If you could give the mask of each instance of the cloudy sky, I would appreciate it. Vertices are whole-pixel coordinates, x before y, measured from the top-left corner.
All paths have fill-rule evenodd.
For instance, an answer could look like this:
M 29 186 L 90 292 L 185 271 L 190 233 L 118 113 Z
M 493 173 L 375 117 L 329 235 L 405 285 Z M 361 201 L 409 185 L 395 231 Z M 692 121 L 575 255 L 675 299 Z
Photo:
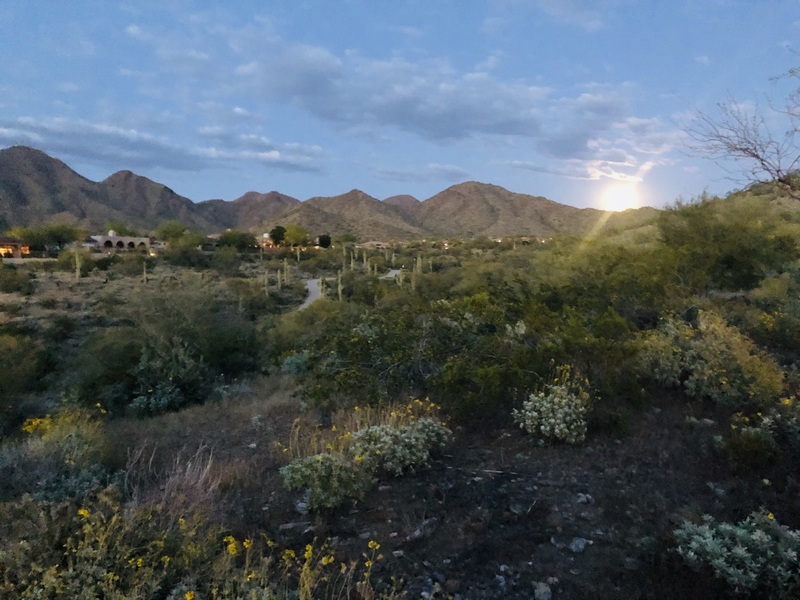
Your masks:
M 0 147 L 29 144 L 63 160 L 82 175 L 96 181 L 125 168 L 155 180 L 196 201 L 214 198 L 233 200 L 248 191 L 279 191 L 302 200 L 318 195 L 333 196 L 356 187 L 380 199 L 405 192 L 423 200 L 455 183 L 476 180 L 582 207 L 607 205 L 612 201 L 659 206 L 708 191 L 721 194 L 738 186 L 723 167 L 688 153 L 684 129 L 692 110 L 712 111 L 725 98 L 769 108 L 768 96 L 780 101 L 797 81 L 778 77 L 800 64 L 800 2 L 793 0 L 292 0 L 222 2 L 181 0 L 92 1 L 0 0 Z

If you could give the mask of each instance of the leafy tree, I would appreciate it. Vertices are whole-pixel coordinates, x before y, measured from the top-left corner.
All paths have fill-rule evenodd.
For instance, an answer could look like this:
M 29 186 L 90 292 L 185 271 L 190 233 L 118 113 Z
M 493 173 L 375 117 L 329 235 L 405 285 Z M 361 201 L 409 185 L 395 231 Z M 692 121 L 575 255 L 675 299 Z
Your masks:
M 331 245 L 331 236 L 328 234 L 321 234 L 318 239 L 318 243 L 321 248 L 329 248 Z
M 285 242 L 293 246 L 305 244 L 308 241 L 309 231 L 299 225 L 291 224 L 286 227 L 284 238 Z
M 257 244 L 255 238 L 251 233 L 242 231 L 235 229 L 227 229 L 220 237 L 218 241 L 220 246 L 224 246 L 233 247 L 240 251 L 244 251 L 248 249 L 256 248 Z
M 270 238 L 275 245 L 280 245 L 284 240 L 286 232 L 286 228 L 280 225 L 278 225 L 270 231 Z
M 43 225 L 36 227 L 18 227 L 11 230 L 10 234 L 28 244 L 32 250 L 40 251 L 49 250 L 59 250 L 71 243 L 80 240 L 84 237 L 84 232 L 73 226 L 61 224 L 52 224 L 50 225 Z
M 185 224 L 178 221 L 170 220 L 172 221 L 165 221 L 158 226 L 153 233 L 155 238 L 170 243 L 177 241 L 191 233 Z

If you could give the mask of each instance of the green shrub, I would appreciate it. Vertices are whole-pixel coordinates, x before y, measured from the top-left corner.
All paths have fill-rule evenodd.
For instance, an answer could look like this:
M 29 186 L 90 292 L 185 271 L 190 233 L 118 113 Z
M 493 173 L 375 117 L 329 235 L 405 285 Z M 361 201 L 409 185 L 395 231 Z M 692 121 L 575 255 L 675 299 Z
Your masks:
M 371 483 L 371 476 L 367 470 L 340 455 L 328 453 L 321 453 L 296 460 L 280 469 L 285 485 L 289 490 L 306 489 L 308 496 L 308 505 L 311 510 L 337 507 L 349 498 L 354 499 L 361 499 Z
M 452 439 L 451 431 L 432 418 L 422 418 L 400 428 L 390 425 L 377 425 L 356 431 L 352 436 L 350 451 L 354 456 L 356 462 L 362 462 L 371 469 L 381 469 L 397 477 L 404 472 L 427 465 L 432 453 L 441 450 Z
M 639 351 L 634 368 L 645 378 L 659 384 L 674 387 L 682 386 L 688 397 L 710 400 L 733 409 L 759 409 L 770 405 L 782 394 L 784 374 L 774 360 L 734 327 L 729 325 L 717 314 L 702 310 L 698 316 L 696 329 L 676 319 L 667 319 L 655 330 L 646 332 L 641 336 Z
M 587 424 L 587 417 L 591 407 L 591 398 L 588 388 L 588 381 L 579 377 L 569 365 L 558 367 L 551 382 L 544 385 L 543 389 L 531 393 L 528 400 L 524 402 L 521 410 L 514 410 L 512 414 L 514 419 L 523 430 L 535 436 L 540 444 L 552 441 L 564 442 L 570 444 L 578 444 L 585 440 Z
M 33 290 L 33 286 L 30 274 L 22 270 L 18 269 L 13 265 L 8 265 L 2 264 L 0 267 L 0 292 L 5 293 L 19 293 L 27 295 L 31 294 Z
M 763 467 L 771 463 L 778 454 L 779 448 L 775 438 L 769 430 L 760 426 L 745 426 L 733 425 L 734 429 L 724 441 L 724 449 L 733 468 L 739 470 L 750 470 Z
M 736 594 L 751 594 L 756 593 L 769 598 L 797 598 L 800 594 L 800 532 L 780 525 L 772 514 L 753 513 L 746 520 L 736 524 L 717 522 L 710 516 L 704 516 L 701 524 L 685 523 L 674 532 L 677 545 L 677 553 L 694 569 L 711 569 L 715 575 L 725 581 Z

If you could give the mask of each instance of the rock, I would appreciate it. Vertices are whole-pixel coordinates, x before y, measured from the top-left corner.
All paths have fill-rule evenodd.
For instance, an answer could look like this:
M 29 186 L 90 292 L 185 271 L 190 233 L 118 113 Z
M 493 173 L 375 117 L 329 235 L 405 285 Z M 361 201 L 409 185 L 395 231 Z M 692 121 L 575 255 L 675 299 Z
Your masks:
M 631 557 L 626 557 L 624 560 L 624 566 L 626 570 L 634 571 L 639 569 L 641 565 L 641 561 L 635 558 Z
M 295 508 L 298 513 L 302 515 L 306 515 L 309 511 L 309 507 L 308 502 L 298 499 L 295 503 Z
M 437 526 L 439 519 L 433 516 L 432 518 L 426 519 L 414 530 L 408 535 L 405 541 L 415 541 L 430 536 Z
M 461 581 L 456 579 L 447 579 L 444 584 L 445 591 L 449 594 L 454 594 L 458 592 L 461 586 Z
M 570 551 L 576 554 L 582 553 L 590 542 L 584 538 L 578 537 L 573 538 L 568 547 Z
M 582 493 L 578 493 L 575 501 L 579 504 L 593 504 L 594 500 L 591 495 Z
M 552 600 L 552 591 L 550 587 L 547 583 L 541 582 L 534 582 L 534 600 Z
M 281 531 L 288 531 L 299 528 L 304 528 L 310 525 L 312 523 L 308 521 L 303 521 L 297 522 L 286 523 L 279 525 L 278 530 Z

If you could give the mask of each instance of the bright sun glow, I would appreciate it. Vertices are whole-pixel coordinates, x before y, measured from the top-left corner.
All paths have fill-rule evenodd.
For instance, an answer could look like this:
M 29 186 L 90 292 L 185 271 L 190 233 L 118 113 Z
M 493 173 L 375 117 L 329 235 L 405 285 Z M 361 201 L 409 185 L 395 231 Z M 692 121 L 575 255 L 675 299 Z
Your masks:
M 637 208 L 641 206 L 641 201 L 636 183 L 614 183 L 607 186 L 602 193 L 600 197 L 600 206 L 603 210 L 620 211 L 632 208 Z

